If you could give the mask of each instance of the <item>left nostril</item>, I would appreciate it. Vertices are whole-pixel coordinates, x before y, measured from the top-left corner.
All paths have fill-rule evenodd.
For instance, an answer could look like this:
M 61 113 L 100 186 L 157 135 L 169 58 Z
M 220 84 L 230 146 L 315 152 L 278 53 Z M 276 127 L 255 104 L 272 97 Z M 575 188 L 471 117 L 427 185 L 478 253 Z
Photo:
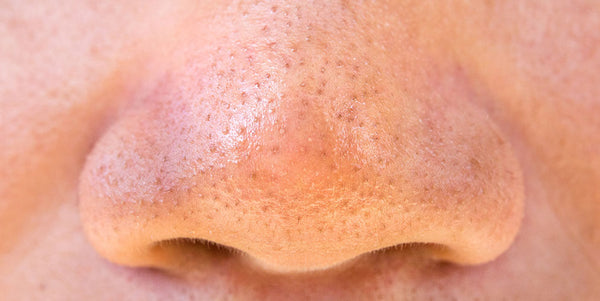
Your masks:
M 153 243 L 150 247 L 150 249 L 155 251 L 162 250 L 180 249 L 185 250 L 198 250 L 200 249 L 205 250 L 213 254 L 221 256 L 229 256 L 241 253 L 239 250 L 220 244 L 210 241 L 202 239 L 194 238 L 185 238 L 184 237 L 171 239 L 163 240 Z
M 194 238 L 182 238 L 166 239 L 151 244 L 148 248 L 148 253 L 153 253 L 155 258 L 161 258 L 161 260 L 156 260 L 153 264 L 154 267 L 169 271 L 175 270 L 176 271 L 181 270 L 185 267 L 186 270 L 195 269 L 200 265 L 232 259 L 243 255 L 241 251 L 227 246 L 202 239 Z

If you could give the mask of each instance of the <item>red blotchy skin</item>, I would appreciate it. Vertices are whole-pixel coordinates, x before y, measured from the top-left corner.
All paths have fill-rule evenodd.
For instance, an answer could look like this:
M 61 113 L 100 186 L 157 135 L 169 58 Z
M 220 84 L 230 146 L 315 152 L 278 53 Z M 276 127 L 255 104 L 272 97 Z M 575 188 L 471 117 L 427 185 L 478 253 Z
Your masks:
M 9 143 L 0 152 L 0 217 L 1 221 L 0 271 L 13 275 L 0 280 L 0 289 L 11 299 L 172 299 L 297 300 L 546 299 L 593 299 L 600 295 L 599 223 L 600 141 L 600 78 L 599 33 L 600 8 L 592 2 L 531 4 L 513 1 L 467 5 L 458 3 L 312 1 L 303 4 L 280 1 L 189 3 L 184 1 L 167 3 L 106 5 L 74 4 L 70 11 L 30 4 L 8 4 L 8 17 L 0 20 L 6 30 L 0 48 L 8 79 L 0 85 L 1 105 L 0 134 Z M 25 54 L 39 54 L 33 61 Z

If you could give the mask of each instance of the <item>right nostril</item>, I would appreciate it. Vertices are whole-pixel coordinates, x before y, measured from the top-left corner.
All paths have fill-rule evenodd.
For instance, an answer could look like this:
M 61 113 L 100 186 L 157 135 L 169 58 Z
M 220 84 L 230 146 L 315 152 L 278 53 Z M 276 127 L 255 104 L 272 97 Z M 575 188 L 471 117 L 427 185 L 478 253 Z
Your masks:
M 422 257 L 429 259 L 436 256 L 434 255 L 443 253 L 448 252 L 448 247 L 441 244 L 435 243 L 413 242 L 410 243 L 404 243 L 391 246 L 375 250 L 370 252 L 374 254 L 383 254 L 399 252 L 406 253 L 412 253 Z

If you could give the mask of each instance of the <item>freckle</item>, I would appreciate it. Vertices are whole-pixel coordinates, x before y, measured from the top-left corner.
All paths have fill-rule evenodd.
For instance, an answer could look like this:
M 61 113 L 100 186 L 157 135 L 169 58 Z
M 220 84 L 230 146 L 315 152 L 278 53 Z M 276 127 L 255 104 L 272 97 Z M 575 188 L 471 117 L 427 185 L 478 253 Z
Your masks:
M 323 93 L 323 89 L 318 89 L 317 92 L 318 95 L 322 95 Z
M 306 118 L 306 112 L 302 111 L 301 110 L 298 114 L 298 119 L 301 120 L 305 120 Z
M 271 77 L 270 73 L 268 73 L 264 76 L 266 76 L 266 78 L 270 78 Z
M 288 69 L 290 68 L 290 64 L 289 63 L 285 63 L 285 68 Z
M 344 64 L 342 60 L 337 60 L 336 62 L 336 66 L 339 67 L 345 66 L 344 65 Z
M 268 26 L 266 25 L 264 25 L 262 29 L 263 32 L 266 32 L 268 30 Z
M 474 170 L 479 170 L 480 168 L 480 164 L 478 160 L 474 158 L 471 158 L 470 160 L 471 168 L 476 169 Z
M 272 5 L 271 10 L 273 13 L 277 12 L 278 8 L 277 6 L 273 6 Z

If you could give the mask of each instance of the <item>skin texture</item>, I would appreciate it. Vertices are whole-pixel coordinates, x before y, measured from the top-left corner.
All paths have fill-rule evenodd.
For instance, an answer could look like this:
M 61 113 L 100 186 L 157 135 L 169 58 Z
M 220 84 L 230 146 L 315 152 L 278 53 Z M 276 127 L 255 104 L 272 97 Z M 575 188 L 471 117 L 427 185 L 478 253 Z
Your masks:
M 46 3 L 0 3 L 0 103 L 1 164 L 0 181 L 0 289 L 8 299 L 252 300 L 309 299 L 363 300 L 498 299 L 590 300 L 600 296 L 600 151 L 600 46 L 600 7 L 592 1 L 499 2 L 325 1 L 294 3 L 283 1 L 214 1 L 153 3 L 75 3 L 59 6 Z

